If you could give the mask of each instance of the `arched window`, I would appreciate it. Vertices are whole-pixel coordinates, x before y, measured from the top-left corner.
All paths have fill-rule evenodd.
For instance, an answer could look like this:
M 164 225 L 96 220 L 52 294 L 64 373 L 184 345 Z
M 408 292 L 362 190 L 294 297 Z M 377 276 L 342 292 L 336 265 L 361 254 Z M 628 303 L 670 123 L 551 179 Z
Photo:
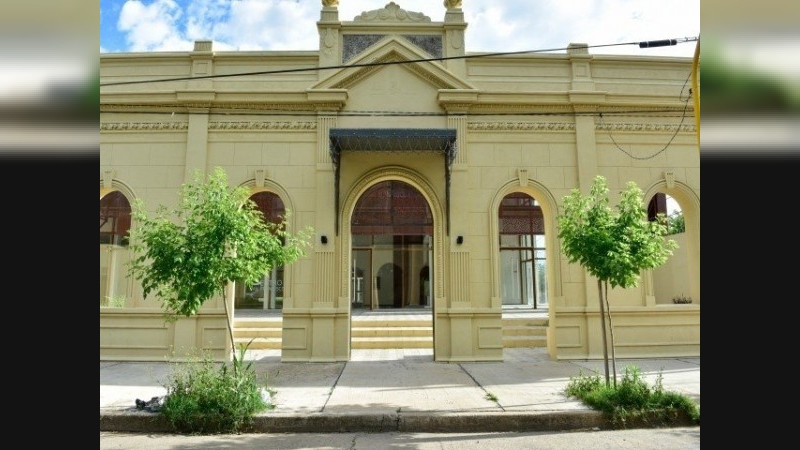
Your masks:
M 259 281 L 249 288 L 242 283 L 237 283 L 235 307 L 239 309 L 282 309 L 284 294 L 284 266 L 274 268 Z M 263 215 L 263 219 L 267 222 L 278 224 L 284 220 L 286 212 L 284 204 L 280 197 L 274 193 L 266 191 L 260 191 L 250 196 L 250 200 L 254 202 Z
M 131 204 L 121 191 L 112 191 L 100 199 L 100 307 L 124 307 L 127 296 L 127 263 L 130 257 L 128 246 L 129 242 L 129 232 L 131 225 Z
M 128 246 L 128 234 L 131 224 L 131 207 L 127 198 L 119 191 L 113 191 L 100 199 L 100 243 L 124 246 Z
M 501 295 L 503 305 L 527 306 L 534 308 L 547 308 L 546 257 L 544 220 L 541 208 L 536 200 L 525 193 L 515 192 L 505 196 L 501 202 L 499 212 Z

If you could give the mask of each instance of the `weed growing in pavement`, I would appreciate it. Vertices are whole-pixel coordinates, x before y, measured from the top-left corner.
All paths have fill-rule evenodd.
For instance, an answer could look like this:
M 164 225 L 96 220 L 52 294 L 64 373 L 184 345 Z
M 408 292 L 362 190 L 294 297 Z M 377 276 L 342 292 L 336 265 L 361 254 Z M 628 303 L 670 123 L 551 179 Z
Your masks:
M 498 399 L 496 395 L 492 393 L 488 392 L 487 391 L 486 398 L 486 399 L 492 401 L 496 403 L 498 402 Z
M 248 346 L 240 346 L 239 356 L 234 355 L 232 365 L 213 362 L 208 356 L 181 364 L 172 374 L 166 385 L 167 392 L 161 411 L 168 421 L 180 432 L 194 434 L 237 433 L 252 425 L 254 414 L 275 407 L 264 399 L 252 361 L 245 364 L 244 359 L 245 351 Z
M 631 420 L 657 420 L 666 421 L 678 414 L 683 413 L 687 415 L 693 423 L 700 425 L 700 407 L 688 396 L 664 390 L 662 384 L 662 376 L 660 372 L 654 386 L 650 386 L 642 377 L 640 369 L 635 366 L 629 366 L 624 369 L 622 380 L 614 386 L 603 383 L 599 374 L 586 375 L 582 372 L 576 377 L 571 378 L 565 390 L 566 395 L 576 398 L 592 408 L 602 411 L 610 416 L 614 424 L 623 426 Z

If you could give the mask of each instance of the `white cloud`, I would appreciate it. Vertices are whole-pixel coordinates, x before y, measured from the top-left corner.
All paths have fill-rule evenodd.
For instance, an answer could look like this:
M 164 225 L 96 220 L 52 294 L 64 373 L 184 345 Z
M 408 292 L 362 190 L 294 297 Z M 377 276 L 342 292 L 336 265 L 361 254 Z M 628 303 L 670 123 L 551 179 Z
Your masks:
M 119 29 L 127 34 L 127 40 L 130 45 L 130 51 L 162 51 L 191 50 L 193 46 L 191 40 L 185 39 L 179 31 L 178 25 L 183 13 L 178 3 L 173 0 L 156 0 L 149 4 L 137 1 L 127 1 L 122 7 L 118 23 Z
M 669 2 L 643 2 L 639 0 L 541 0 L 534 2 L 527 0 L 464 0 L 462 8 L 467 23 L 466 46 L 468 52 L 485 51 L 489 52 L 552 49 L 563 49 L 570 43 L 586 43 L 592 46 L 673 38 L 696 37 L 700 30 L 700 0 L 673 0 Z M 212 39 L 216 50 L 317 50 L 319 45 L 316 23 L 320 18 L 321 4 L 318 0 L 155 0 L 150 2 L 127 1 L 122 8 L 118 24 L 119 28 L 126 36 L 130 51 L 190 50 L 195 39 Z M 631 54 L 693 56 L 695 43 L 684 43 L 677 46 L 641 49 L 636 45 L 604 47 L 590 50 L 594 54 Z M 440 0 L 395 0 L 401 8 L 425 14 L 433 21 L 443 21 L 446 11 Z M 340 21 L 352 21 L 360 12 L 383 8 L 388 0 L 341 0 L 338 8 Z

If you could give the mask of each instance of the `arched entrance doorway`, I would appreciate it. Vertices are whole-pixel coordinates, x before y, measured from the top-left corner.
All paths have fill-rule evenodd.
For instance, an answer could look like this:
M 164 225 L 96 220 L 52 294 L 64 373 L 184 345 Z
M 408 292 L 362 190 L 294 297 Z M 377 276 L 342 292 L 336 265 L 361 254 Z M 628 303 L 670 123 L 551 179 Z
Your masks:
M 433 230 L 433 219 L 431 210 L 426 200 L 417 189 L 407 183 L 397 180 L 389 180 L 374 184 L 362 194 L 356 203 L 351 222 L 352 246 L 352 265 L 350 269 L 351 296 L 350 300 L 352 309 L 408 309 L 431 308 L 432 282 L 430 275 L 433 258 L 432 242 Z

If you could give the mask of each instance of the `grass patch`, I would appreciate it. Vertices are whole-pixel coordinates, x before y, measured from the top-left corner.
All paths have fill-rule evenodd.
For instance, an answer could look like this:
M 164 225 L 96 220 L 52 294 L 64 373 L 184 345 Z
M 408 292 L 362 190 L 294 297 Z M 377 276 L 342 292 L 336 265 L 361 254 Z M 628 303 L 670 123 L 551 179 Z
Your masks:
M 259 385 L 258 377 L 251 361 L 245 364 L 244 356 L 247 346 L 241 346 L 238 358 L 234 356 L 232 364 L 217 363 L 206 357 L 183 363 L 173 371 L 166 385 L 167 393 L 160 411 L 176 430 L 183 433 L 198 434 L 238 433 L 244 431 L 252 425 L 254 415 L 260 412 L 275 407 L 262 397 L 262 389 L 273 392 Z
M 700 425 L 700 406 L 687 396 L 664 390 L 662 384 L 662 376 L 659 372 L 656 382 L 652 387 L 643 379 L 639 367 L 629 366 L 624 369 L 622 379 L 615 385 L 606 385 L 598 374 L 586 375 L 581 372 L 577 377 L 571 377 L 565 391 L 566 395 L 578 399 L 591 408 L 602 411 L 610 417 L 614 425 L 623 427 L 632 422 L 648 422 L 653 421 L 668 422 L 683 414 L 694 424 Z

